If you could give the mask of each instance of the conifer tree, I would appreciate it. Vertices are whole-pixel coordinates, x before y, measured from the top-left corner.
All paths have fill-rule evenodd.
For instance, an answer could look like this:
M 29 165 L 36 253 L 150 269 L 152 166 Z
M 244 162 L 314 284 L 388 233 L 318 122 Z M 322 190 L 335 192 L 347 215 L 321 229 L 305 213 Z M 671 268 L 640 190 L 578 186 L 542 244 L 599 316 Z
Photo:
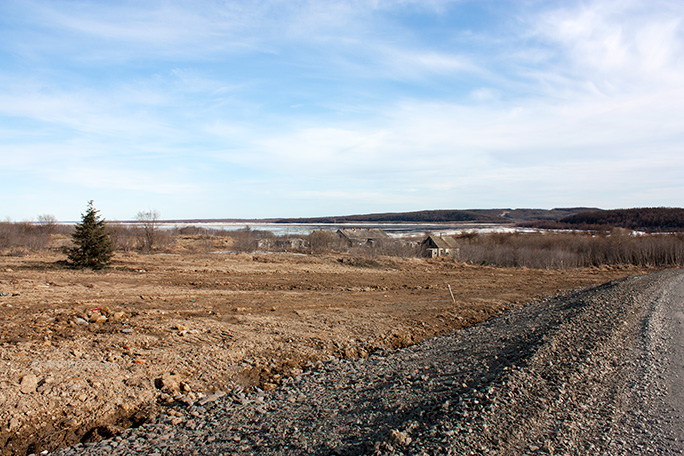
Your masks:
M 105 220 L 100 218 L 97 211 L 93 206 L 93 202 L 91 199 L 88 203 L 87 211 L 82 215 L 82 219 L 81 223 L 77 224 L 72 239 L 75 246 L 67 251 L 68 258 L 75 267 L 86 267 L 94 269 L 99 269 L 104 267 L 109 264 L 113 255 L 113 247 L 109 235 L 105 229 Z

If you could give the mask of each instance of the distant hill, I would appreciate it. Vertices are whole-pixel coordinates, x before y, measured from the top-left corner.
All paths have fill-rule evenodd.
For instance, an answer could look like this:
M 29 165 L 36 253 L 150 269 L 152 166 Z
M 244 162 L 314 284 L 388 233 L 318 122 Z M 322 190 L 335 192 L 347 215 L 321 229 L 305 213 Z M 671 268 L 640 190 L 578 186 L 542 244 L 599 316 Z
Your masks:
M 584 211 L 564 217 L 556 221 L 526 223 L 526 225 L 542 228 L 569 229 L 594 230 L 603 230 L 615 227 L 643 231 L 684 231 L 684 208 L 675 208 L 653 207 L 649 208 L 638 208 L 607 210 L 600 210 Z
M 613 226 L 636 230 L 651 231 L 684 230 L 684 208 L 641 208 L 606 210 L 584 207 L 547 209 L 519 208 L 448 210 L 429 210 L 409 212 L 362 214 L 355 215 L 300 218 L 238 219 L 165 220 L 164 223 L 218 223 L 225 222 L 248 223 L 304 223 L 308 224 L 325 223 L 488 223 L 512 224 L 530 227 L 556 229 L 606 230 Z
M 356 222 L 371 223 L 438 223 L 461 222 L 486 223 L 500 223 L 504 224 L 540 221 L 556 221 L 569 216 L 583 212 L 594 210 L 596 208 L 558 208 L 554 209 L 480 209 L 458 210 L 428 210 L 411 212 L 391 213 L 382 213 L 340 216 L 305 218 L 291 218 L 272 220 L 277 223 L 352 223 Z
M 587 212 L 583 212 L 566 217 L 560 220 L 561 223 L 566 223 L 576 225 L 606 225 L 631 229 L 648 231 L 653 230 L 680 230 L 684 229 L 684 209 L 680 208 L 640 208 L 609 210 L 600 210 Z

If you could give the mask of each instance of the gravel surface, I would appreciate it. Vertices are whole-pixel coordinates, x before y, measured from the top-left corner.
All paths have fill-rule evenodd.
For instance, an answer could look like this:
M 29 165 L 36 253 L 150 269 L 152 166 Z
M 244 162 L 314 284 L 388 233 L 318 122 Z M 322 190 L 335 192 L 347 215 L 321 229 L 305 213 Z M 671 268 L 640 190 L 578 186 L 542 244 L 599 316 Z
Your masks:
M 684 449 L 682 425 L 682 313 L 684 297 L 684 276 L 680 270 L 667 271 L 618 281 L 591 289 L 542 301 L 477 326 L 392 352 L 374 352 L 370 357 L 354 361 L 333 359 L 314 365 L 273 391 L 221 391 L 188 405 L 177 405 L 154 421 L 109 440 L 58 450 L 57 455 L 189 454 L 290 455 L 311 454 L 318 455 L 577 454 L 680 454 Z

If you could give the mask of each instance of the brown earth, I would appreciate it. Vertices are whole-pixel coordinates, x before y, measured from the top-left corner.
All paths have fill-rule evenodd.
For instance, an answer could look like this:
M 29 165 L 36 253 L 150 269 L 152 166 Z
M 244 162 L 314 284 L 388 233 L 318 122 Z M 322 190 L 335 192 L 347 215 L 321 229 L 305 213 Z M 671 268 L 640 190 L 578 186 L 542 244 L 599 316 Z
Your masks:
M 98 271 L 68 269 L 64 255 L 54 252 L 0 257 L 0 443 L 2 454 L 36 453 L 77 442 L 108 437 L 167 409 L 166 404 L 192 401 L 218 390 L 226 391 L 239 386 L 272 389 L 286 376 L 297 375 L 307 365 L 332 356 L 344 358 L 364 357 L 376 349 L 406 346 L 447 331 L 469 326 L 541 297 L 644 272 L 634 268 L 595 268 L 563 270 L 508 269 L 466 265 L 447 260 L 354 257 L 347 254 L 309 255 L 208 253 L 207 241 L 185 236 L 171 253 L 149 254 L 117 253 L 109 269 Z M 215 240 L 213 248 L 227 248 L 229 240 Z

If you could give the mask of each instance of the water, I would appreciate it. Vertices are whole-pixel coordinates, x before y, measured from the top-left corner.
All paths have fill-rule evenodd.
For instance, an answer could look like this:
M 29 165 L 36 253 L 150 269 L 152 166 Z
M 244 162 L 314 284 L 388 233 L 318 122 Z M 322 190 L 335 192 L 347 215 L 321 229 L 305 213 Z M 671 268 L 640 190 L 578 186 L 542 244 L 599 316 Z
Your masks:
M 315 224 L 303 223 L 268 223 L 218 222 L 167 223 L 161 222 L 160 227 L 164 229 L 171 229 L 187 227 L 198 227 L 213 230 L 235 231 L 248 228 L 252 230 L 268 231 L 278 236 L 292 235 L 297 236 L 304 236 L 318 230 L 335 231 L 339 229 L 366 228 L 381 228 L 389 235 L 393 237 L 424 236 L 428 233 L 443 235 L 451 235 L 469 231 L 484 232 L 505 232 L 514 231 L 518 229 L 510 225 L 474 223 L 319 223 Z

